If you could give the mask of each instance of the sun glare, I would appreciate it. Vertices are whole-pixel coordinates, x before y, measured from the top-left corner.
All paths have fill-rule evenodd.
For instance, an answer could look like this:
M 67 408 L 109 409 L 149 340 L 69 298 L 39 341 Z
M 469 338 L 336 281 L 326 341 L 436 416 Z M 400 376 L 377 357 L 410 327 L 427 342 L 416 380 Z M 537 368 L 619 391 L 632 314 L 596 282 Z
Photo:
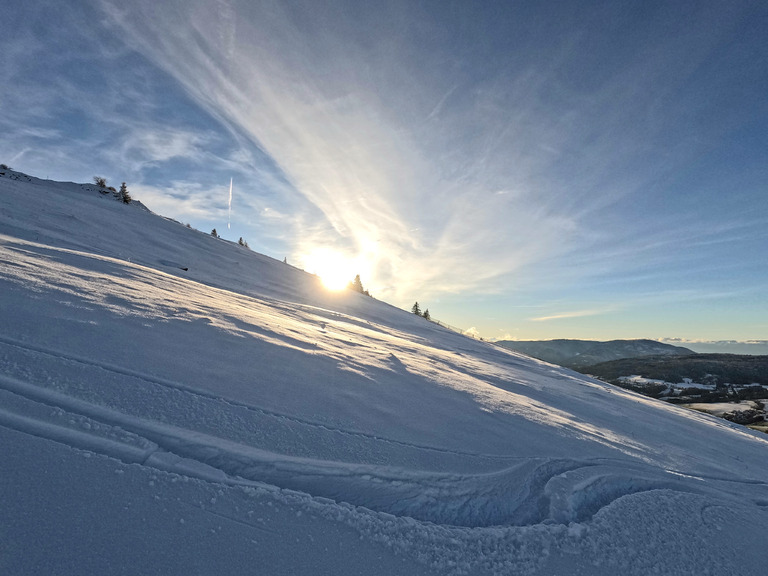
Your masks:
M 355 275 L 352 262 L 338 252 L 326 249 L 320 249 L 311 253 L 307 259 L 307 270 L 319 276 L 324 286 L 329 290 L 336 291 L 346 288 L 353 279 Z

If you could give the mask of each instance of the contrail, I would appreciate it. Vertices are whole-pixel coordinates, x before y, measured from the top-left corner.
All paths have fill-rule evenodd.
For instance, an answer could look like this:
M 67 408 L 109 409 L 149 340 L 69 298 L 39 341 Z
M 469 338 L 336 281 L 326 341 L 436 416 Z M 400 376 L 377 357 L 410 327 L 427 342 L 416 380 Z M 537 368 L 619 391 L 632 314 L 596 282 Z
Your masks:
M 228 229 L 230 229 L 231 215 L 232 196 L 233 188 L 233 178 L 231 178 L 230 183 L 229 193 L 228 212 Z

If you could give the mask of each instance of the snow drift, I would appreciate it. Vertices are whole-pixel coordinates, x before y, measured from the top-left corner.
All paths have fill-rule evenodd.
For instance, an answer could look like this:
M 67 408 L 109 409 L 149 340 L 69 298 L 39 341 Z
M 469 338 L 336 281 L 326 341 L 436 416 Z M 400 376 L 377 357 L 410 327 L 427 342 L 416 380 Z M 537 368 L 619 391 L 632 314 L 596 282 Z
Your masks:
M 0 174 L 0 498 L 0 574 L 616 574 L 749 574 L 763 569 L 768 559 L 764 528 L 768 519 L 768 437 L 718 419 L 645 398 L 459 334 L 355 292 L 327 293 L 318 279 L 278 261 L 99 194 L 93 186 L 43 181 L 8 170 Z

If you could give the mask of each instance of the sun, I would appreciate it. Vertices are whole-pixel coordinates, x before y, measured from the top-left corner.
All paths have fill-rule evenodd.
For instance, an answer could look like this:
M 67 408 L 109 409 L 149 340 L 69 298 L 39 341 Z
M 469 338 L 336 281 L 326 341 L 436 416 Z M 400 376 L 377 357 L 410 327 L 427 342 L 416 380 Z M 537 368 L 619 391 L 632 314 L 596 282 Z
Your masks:
M 306 266 L 308 271 L 317 275 L 328 290 L 334 291 L 338 291 L 347 287 L 354 277 L 353 262 L 339 252 L 329 249 L 315 249 L 306 259 Z

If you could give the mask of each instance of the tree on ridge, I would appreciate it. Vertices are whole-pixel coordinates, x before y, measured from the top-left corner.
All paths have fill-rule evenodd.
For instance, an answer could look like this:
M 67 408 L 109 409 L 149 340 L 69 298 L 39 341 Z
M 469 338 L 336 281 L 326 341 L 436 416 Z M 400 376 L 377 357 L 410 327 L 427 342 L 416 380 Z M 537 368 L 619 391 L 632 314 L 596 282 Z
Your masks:
M 359 273 L 358 275 L 355 276 L 354 280 L 350 283 L 349 287 L 350 289 L 360 293 L 365 293 L 360 277 Z
M 129 193 L 125 182 L 123 182 L 119 190 L 118 196 L 121 201 L 127 204 L 131 204 L 132 198 Z

